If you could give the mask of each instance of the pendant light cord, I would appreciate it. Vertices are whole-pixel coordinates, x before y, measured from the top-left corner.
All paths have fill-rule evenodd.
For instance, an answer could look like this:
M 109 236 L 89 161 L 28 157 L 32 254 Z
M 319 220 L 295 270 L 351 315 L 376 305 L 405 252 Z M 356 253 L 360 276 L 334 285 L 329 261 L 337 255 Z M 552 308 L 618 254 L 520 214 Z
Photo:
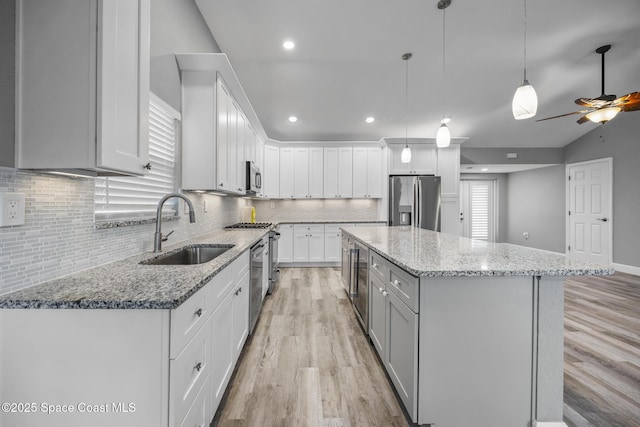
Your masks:
M 526 42 L 527 36 L 527 2 L 528 1 L 524 0 L 524 38 L 523 42 L 524 46 L 524 58 L 523 60 L 524 78 L 525 83 L 527 80 L 526 68 L 527 50 L 527 46 Z
M 445 63 L 446 58 L 445 53 L 446 22 L 446 9 L 443 9 L 443 21 L 442 54 L 442 74 L 443 78 L 442 93 L 442 108 L 446 111 L 445 105 L 446 93 L 446 81 Z
M 410 57 L 407 57 L 407 59 L 405 59 L 406 70 L 405 83 L 405 146 L 408 147 L 408 80 L 409 76 L 408 71 L 408 62 Z

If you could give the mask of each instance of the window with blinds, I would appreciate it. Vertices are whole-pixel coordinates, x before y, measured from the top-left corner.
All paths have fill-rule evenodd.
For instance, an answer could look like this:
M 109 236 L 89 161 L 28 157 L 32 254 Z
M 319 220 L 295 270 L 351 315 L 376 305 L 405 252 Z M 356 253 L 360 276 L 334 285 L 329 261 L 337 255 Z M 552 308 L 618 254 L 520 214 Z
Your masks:
M 137 219 L 155 216 L 157 202 L 166 194 L 176 191 L 176 149 L 180 119 L 180 114 L 155 95 L 151 94 L 149 109 L 149 159 L 152 167 L 147 175 L 140 177 L 99 177 L 95 179 L 95 214 L 97 220 L 120 219 Z M 177 214 L 177 199 L 170 199 L 165 205 L 163 210 L 163 214 Z
M 496 235 L 496 225 L 495 188 L 495 181 L 485 181 L 463 180 L 461 183 L 461 197 L 463 236 L 478 240 L 491 241 L 495 241 Z

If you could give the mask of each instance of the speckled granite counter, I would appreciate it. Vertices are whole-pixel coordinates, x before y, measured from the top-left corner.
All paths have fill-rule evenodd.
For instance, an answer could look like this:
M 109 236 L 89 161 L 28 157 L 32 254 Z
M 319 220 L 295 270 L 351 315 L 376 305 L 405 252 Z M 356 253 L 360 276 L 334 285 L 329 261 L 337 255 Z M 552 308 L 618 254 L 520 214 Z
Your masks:
M 343 230 L 382 256 L 411 273 L 418 276 L 447 277 L 476 276 L 558 276 L 603 275 L 613 274 L 614 270 L 606 266 L 575 261 L 561 255 L 510 244 L 490 243 L 412 227 L 381 227 L 347 227 Z
M 173 309 L 182 303 L 255 243 L 268 233 L 268 229 L 251 229 L 249 230 L 222 230 L 187 241 L 164 246 L 162 254 L 145 253 L 67 276 L 22 290 L 0 296 L 0 308 L 38 308 L 42 309 L 57 308 L 84 309 Z M 231 249 L 209 262 L 195 265 L 144 265 L 139 262 L 156 258 L 188 245 L 211 244 L 234 245 Z
M 294 220 L 292 221 L 278 221 L 277 225 L 286 224 L 373 224 L 386 225 L 386 221 L 370 220 L 317 220 Z

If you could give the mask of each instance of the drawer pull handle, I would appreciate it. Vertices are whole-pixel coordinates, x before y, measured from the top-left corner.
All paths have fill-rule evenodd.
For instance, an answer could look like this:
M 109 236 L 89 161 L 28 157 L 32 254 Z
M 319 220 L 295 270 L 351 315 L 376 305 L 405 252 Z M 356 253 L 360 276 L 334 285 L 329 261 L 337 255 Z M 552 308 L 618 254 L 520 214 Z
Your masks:
M 202 363 L 200 362 L 198 362 L 195 366 L 196 371 L 200 372 L 202 368 Z
M 203 312 L 202 308 L 199 308 L 195 313 L 195 314 L 197 317 L 201 317 L 203 313 Z

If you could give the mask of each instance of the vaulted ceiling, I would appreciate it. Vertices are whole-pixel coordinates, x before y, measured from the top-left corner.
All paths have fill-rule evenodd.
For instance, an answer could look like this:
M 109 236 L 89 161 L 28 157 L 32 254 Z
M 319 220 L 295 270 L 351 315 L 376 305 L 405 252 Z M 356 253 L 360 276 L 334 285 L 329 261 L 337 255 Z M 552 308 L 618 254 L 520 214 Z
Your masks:
M 606 92 L 620 96 L 640 89 L 640 0 L 531 0 L 527 2 L 527 77 L 537 91 L 539 102 L 537 117 L 517 122 L 510 111 L 514 91 L 523 82 L 524 0 L 454 0 L 446 10 L 445 43 L 445 77 L 443 73 L 443 12 L 437 8 L 437 0 L 279 0 L 273 1 L 195 0 L 221 49 L 228 57 L 268 136 L 281 141 L 376 141 L 384 137 L 405 137 L 405 63 L 400 56 L 410 51 L 408 90 L 408 137 L 413 138 L 434 138 L 442 116 L 450 116 L 452 137 L 467 137 L 466 147 L 562 147 L 598 126 L 592 123 L 576 124 L 577 115 L 541 122 L 536 119 L 580 110 L 573 101 L 580 97 L 598 97 L 601 93 L 601 59 L 594 49 L 606 44 L 613 46 L 606 56 Z M 295 42 L 295 49 L 284 50 L 281 43 L 289 39 Z M 296 124 L 287 121 L 291 114 L 300 118 Z M 373 124 L 364 123 L 367 116 L 375 117 Z

